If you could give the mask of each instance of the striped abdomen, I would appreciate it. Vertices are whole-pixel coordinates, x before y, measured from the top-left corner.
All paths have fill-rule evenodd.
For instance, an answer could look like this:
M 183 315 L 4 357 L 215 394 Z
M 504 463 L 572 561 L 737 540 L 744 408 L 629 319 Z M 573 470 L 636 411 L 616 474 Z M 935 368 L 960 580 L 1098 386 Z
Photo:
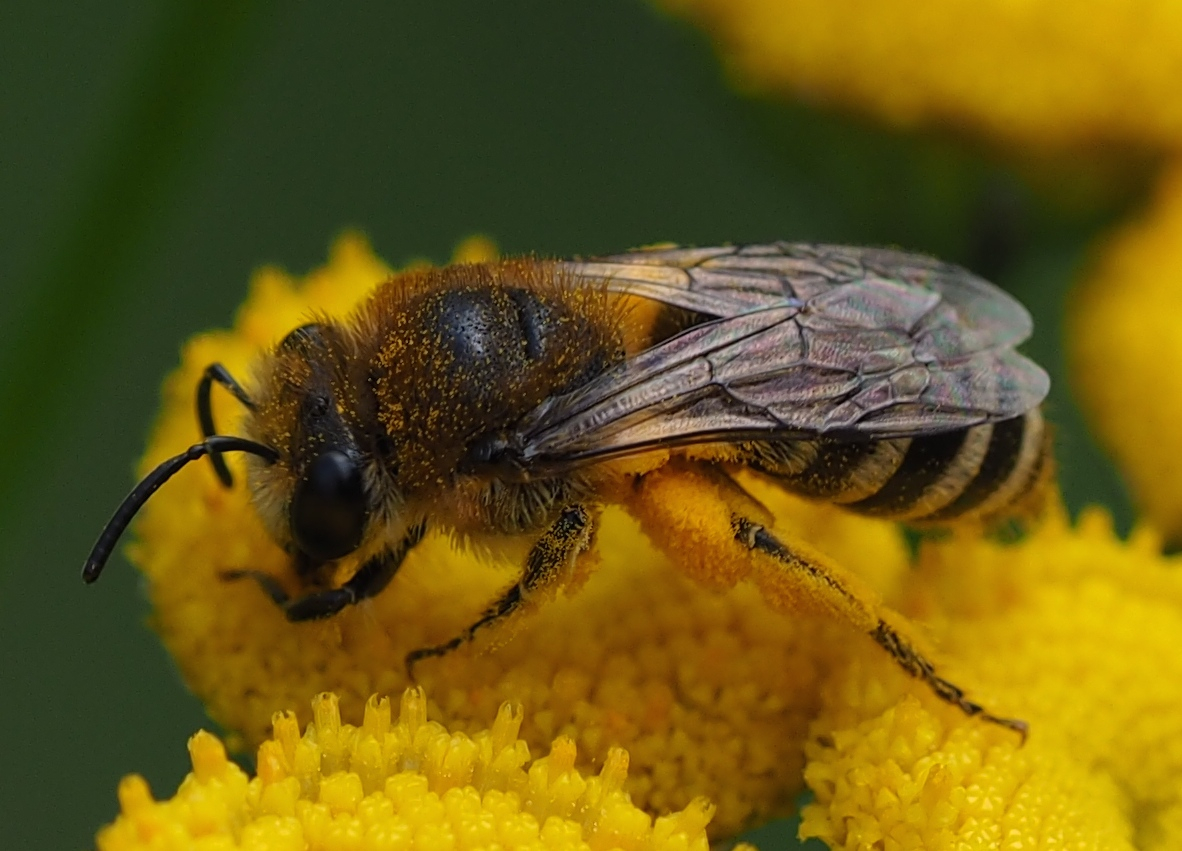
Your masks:
M 777 478 L 789 489 L 804 496 L 829 501 L 859 513 L 917 523 L 936 523 L 965 519 L 987 519 L 1012 514 L 1041 481 L 1049 461 L 1049 442 L 1040 409 L 1035 409 L 1012 419 L 931 436 L 854 442 L 820 439 L 749 444 L 746 465 Z

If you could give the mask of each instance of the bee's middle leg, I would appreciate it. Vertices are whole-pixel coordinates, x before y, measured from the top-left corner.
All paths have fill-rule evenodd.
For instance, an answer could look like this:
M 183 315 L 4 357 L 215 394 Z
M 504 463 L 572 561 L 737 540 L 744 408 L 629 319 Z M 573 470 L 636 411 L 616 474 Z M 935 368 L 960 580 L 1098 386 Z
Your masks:
M 426 528 L 422 523 L 412 527 L 396 548 L 385 550 L 364 563 L 353 576 L 339 587 L 319 590 L 293 598 L 272 575 L 255 570 L 233 570 L 222 572 L 221 577 L 226 580 L 253 579 L 284 613 L 289 621 L 296 622 L 328 618 L 338 613 L 348 606 L 377 595 L 387 586 L 397 572 L 409 551 L 423 539 Z
M 507 618 L 519 609 L 531 595 L 561 586 L 567 577 L 576 558 L 589 548 L 594 530 L 594 523 L 590 510 L 582 505 L 573 505 L 564 509 L 530 550 L 522 576 L 485 610 L 479 619 L 456 636 L 439 645 L 417 649 L 406 656 L 405 663 L 408 674 L 413 681 L 413 667 L 423 659 L 445 655 L 471 640 L 477 631 Z

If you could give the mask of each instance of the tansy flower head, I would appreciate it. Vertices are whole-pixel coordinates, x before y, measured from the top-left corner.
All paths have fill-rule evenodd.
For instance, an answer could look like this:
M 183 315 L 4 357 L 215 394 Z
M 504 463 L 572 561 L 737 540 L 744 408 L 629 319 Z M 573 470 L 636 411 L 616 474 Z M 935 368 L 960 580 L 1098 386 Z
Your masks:
M 1176 848 L 1182 845 L 1182 675 L 1182 578 L 1176 558 L 1163 558 L 1155 535 L 1141 530 L 1126 544 L 1115 536 L 1107 515 L 1092 509 L 1073 527 L 1055 517 L 1016 547 L 961 535 L 925 546 L 902 608 L 930 625 L 951 659 L 951 675 L 975 681 L 988 698 L 1013 705 L 1032 727 L 1025 746 L 948 711 L 872 654 L 862 654 L 825 686 L 824 705 L 807 746 L 806 780 L 817 797 L 803 812 L 802 835 L 822 837 L 833 847 L 916 849 L 951 848 Z
M 749 87 L 864 112 L 898 128 L 945 127 L 1024 149 L 1101 148 L 1112 143 L 1161 150 L 1176 149 L 1182 141 L 1182 104 L 1176 96 L 1176 82 L 1182 75 L 1182 8 L 1169 0 L 1131 4 L 1115 0 L 1096 0 L 1067 7 L 1047 0 L 1020 2 L 952 0 L 936 3 L 911 3 L 888 0 L 659 0 L 658 4 L 698 21 L 716 40 L 731 72 Z
M 1089 273 L 1068 304 L 1070 365 L 1075 387 L 1100 438 L 1124 474 L 1139 508 L 1175 543 L 1182 539 L 1182 407 L 1182 369 L 1182 289 L 1177 271 L 1182 263 L 1182 163 L 1176 163 L 1161 174 L 1153 201 L 1137 220 L 1126 225 L 1100 245 Z
M 414 672 L 431 694 L 433 714 L 455 730 L 475 730 L 507 699 L 524 704 L 523 739 L 536 749 L 563 735 L 577 742 L 579 767 L 601 765 L 613 747 L 626 747 L 633 758 L 626 787 L 637 805 L 650 812 L 674 811 L 705 794 L 719 807 L 710 831 L 725 837 L 754 821 L 788 810 L 801 788 L 803 738 L 817 707 L 819 681 L 856 643 L 869 641 L 830 618 L 774 611 L 756 587 L 720 577 L 718 594 L 706 591 L 663 558 L 623 510 L 608 508 L 596 536 L 595 557 L 576 594 L 534 603 L 528 616 L 484 633 L 442 658 L 424 660 Z M 188 682 L 237 747 L 260 743 L 277 708 L 304 705 L 309 693 L 338 692 L 348 720 L 358 723 L 361 704 L 372 693 L 396 693 L 408 684 L 403 661 L 408 652 L 447 641 L 466 627 L 520 574 L 520 563 L 483 563 L 437 532 L 413 549 L 391 584 L 374 598 L 323 621 L 291 623 L 254 581 L 225 581 L 227 572 L 258 571 L 293 592 L 301 590 L 290 558 L 265 534 L 246 487 L 225 488 L 205 463 L 188 466 L 146 504 L 131 557 L 145 574 L 157 628 Z M 390 272 L 357 236 L 338 241 L 328 265 L 298 282 L 273 269 L 260 272 L 232 331 L 204 334 L 186 346 L 181 367 L 168 379 L 164 409 L 143 463 L 146 470 L 199 438 L 192 395 L 208 363 L 221 362 L 235 375 L 247 376 L 256 356 L 318 312 L 344 314 Z M 796 500 L 765 486 L 758 495 L 777 518 L 786 539 L 810 542 L 884 591 L 906 570 L 907 550 L 895 526 Z M 657 505 L 669 515 L 694 516 L 701 491 L 680 480 Z M 231 435 L 242 410 L 228 392 L 215 393 L 215 422 Z M 345 558 L 340 567 L 342 582 L 358 568 L 357 558 Z M 243 481 L 240 457 L 227 457 L 238 483 Z
M 342 723 L 335 694 L 322 694 L 314 700 L 312 718 L 302 737 L 293 713 L 278 713 L 273 720 L 273 735 L 258 748 L 257 775 L 251 778 L 227 758 L 223 744 L 210 734 L 201 731 L 188 742 L 193 769 L 172 799 L 156 802 L 140 776 L 126 777 L 119 788 L 121 815 L 98 834 L 99 851 L 190 849 L 397 849 L 401 851 L 459 851 L 482 848 L 588 851 L 709 851 L 705 829 L 714 809 L 703 799 L 655 821 L 633 805 L 622 788 L 628 773 L 628 753 L 611 749 L 597 775 L 587 777 L 575 770 L 576 746 L 569 738 L 557 738 L 546 757 L 531 761 L 528 745 L 517 737 L 523 714 L 520 706 L 502 705 L 492 727 L 469 736 L 426 720 L 426 701 L 420 690 L 405 691 L 398 719 L 392 719 L 388 699 L 369 698 L 359 726 Z
M 147 576 L 157 626 L 191 686 L 239 747 L 260 742 L 258 779 L 248 782 L 205 737 L 194 744 L 195 772 L 255 808 L 244 815 L 191 780 L 200 794 L 159 805 L 181 809 L 164 820 L 134 780 L 124 787 L 125 810 L 145 816 L 112 826 L 139 836 L 170 819 L 204 830 L 220 824 L 248 838 L 247 818 L 312 818 L 309 824 L 281 821 L 282 830 L 361 834 L 371 822 L 350 821 L 379 790 L 378 812 L 399 811 L 390 776 L 421 729 L 435 730 L 410 762 L 441 767 L 418 785 L 423 811 L 440 812 L 465 784 L 489 793 L 492 776 L 526 802 L 536 800 L 516 782 L 528 751 L 559 740 L 546 764 L 595 773 L 647 813 L 696 812 L 705 830 L 703 795 L 718 807 L 709 829 L 716 838 L 789 808 L 805 778 L 815 793 L 801 829 L 842 847 L 1113 847 L 1133 836 L 1176 838 L 1181 751 L 1174 747 L 1181 675 L 1173 651 L 1182 637 L 1182 591 L 1148 532 L 1122 545 L 1100 515 L 1087 515 L 1076 528 L 1054 513 L 1025 540 L 1007 545 L 963 532 L 925 543 L 915 569 L 896 527 L 791 498 L 771 486 L 743 479 L 761 504 L 742 510 L 775 518 L 777 533 L 804 552 L 814 546 L 932 629 L 941 645 L 942 672 L 986 704 L 1030 721 L 1034 732 L 1024 748 L 1012 731 L 967 717 L 904 674 L 893 659 L 826 613 L 825 597 L 802 594 L 765 555 L 758 568 L 722 556 L 709 515 L 731 510 L 709 473 L 668 466 L 643 478 L 622 501 L 638 522 L 618 508 L 606 510 L 596 543 L 597 565 L 581 565 L 577 594 L 559 595 L 416 671 L 433 696 L 429 707 L 416 693 L 388 750 L 378 705 L 359 711 L 367 695 L 404 688 L 406 652 L 445 641 L 471 622 L 521 569 L 482 562 L 438 534 L 413 550 L 393 582 L 374 598 L 322 622 L 290 623 L 256 583 L 225 580 L 236 572 L 257 570 L 285 588 L 301 590 L 289 557 L 264 532 L 245 487 L 225 488 L 205 464 L 187 467 L 145 506 L 132 556 Z M 192 393 L 207 364 L 216 361 L 245 376 L 253 357 L 318 311 L 345 312 L 389 273 L 355 236 L 337 244 L 329 264 L 298 283 L 275 271 L 261 273 L 233 331 L 200 336 L 187 347 L 144 463 L 150 466 L 196 439 Z M 320 700 L 302 751 L 291 715 L 274 722 L 275 742 L 264 743 L 274 711 L 319 690 L 341 694 L 346 724 Z M 504 711 L 491 733 L 453 738 L 421 720 L 428 711 L 452 730 L 477 731 L 507 699 L 523 704 L 523 713 Z M 566 809 L 545 812 L 569 818 L 595 808 L 573 779 Z M 230 433 L 237 412 L 228 394 L 216 395 L 216 419 Z M 673 551 L 667 538 L 683 539 L 684 560 L 672 566 L 648 539 Z M 272 777 L 289 792 L 249 792 Z M 629 775 L 618 772 L 621 746 L 632 753 Z M 421 835 L 453 842 L 434 827 L 422 826 Z M 228 458 L 240 482 L 242 458 Z M 359 566 L 346 557 L 341 579 Z

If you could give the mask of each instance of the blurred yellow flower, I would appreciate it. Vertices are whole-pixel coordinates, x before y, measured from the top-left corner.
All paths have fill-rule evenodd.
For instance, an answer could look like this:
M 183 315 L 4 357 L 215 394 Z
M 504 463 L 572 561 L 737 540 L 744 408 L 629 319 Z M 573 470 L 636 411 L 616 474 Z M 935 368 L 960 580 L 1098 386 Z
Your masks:
M 743 827 L 790 810 L 802 787 L 803 739 L 818 706 L 820 680 L 857 642 L 872 643 L 830 618 L 779 614 L 748 584 L 710 594 L 665 560 L 622 509 L 608 508 L 597 537 L 598 567 L 577 594 L 555 600 L 522 618 L 517 630 L 496 629 L 441 659 L 421 662 L 415 674 L 428 690 L 436 717 L 455 729 L 476 730 L 508 699 L 525 705 L 522 737 L 536 749 L 565 734 L 578 742 L 580 767 L 601 765 L 612 746 L 627 747 L 633 759 L 626 789 L 646 812 L 670 812 L 705 794 L 719 807 L 711 835 L 731 836 Z M 139 519 L 132 559 L 146 575 L 156 627 L 189 684 L 238 749 L 262 741 L 275 710 L 305 705 L 309 694 L 334 690 L 352 722 L 370 693 L 397 693 L 408 684 L 402 661 L 408 651 L 445 641 L 467 626 L 521 569 L 517 564 L 488 565 L 457 549 L 446 535 L 430 535 L 409 557 L 392 584 L 376 598 L 322 622 L 291 623 L 254 582 L 224 582 L 222 571 L 249 568 L 291 581 L 289 558 L 265 535 L 245 487 L 223 488 L 206 464 L 190 465 L 149 501 Z M 219 360 L 235 375 L 246 375 L 256 355 L 316 312 L 344 313 L 390 273 L 359 236 L 345 236 L 334 247 L 328 265 L 297 281 L 274 269 L 258 273 L 233 331 L 202 334 L 186 346 L 181 367 L 168 379 L 162 413 L 142 466 L 146 470 L 199 438 L 193 410 L 194 390 L 206 365 Z M 782 523 L 787 538 L 809 542 L 886 591 L 907 568 L 906 546 L 896 526 L 796 500 L 765 486 L 758 494 Z M 214 396 L 216 421 L 229 434 L 241 412 L 228 392 Z M 346 577 L 357 565 L 346 560 L 341 569 Z M 470 260 L 478 242 L 462 248 Z
M 121 815 L 97 836 L 98 851 L 221 849 L 239 848 L 272 851 L 349 848 L 355 851 L 460 851 L 489 848 L 571 851 L 709 851 L 705 830 L 714 808 L 703 798 L 655 821 L 632 804 L 621 788 L 627 776 L 628 753 L 612 749 L 597 776 L 585 777 L 575 770 L 576 746 L 569 738 L 557 738 L 546 757 L 531 761 L 529 747 L 517 737 L 522 720 L 521 706 L 503 705 L 491 729 L 467 736 L 426 720 L 426 701 L 421 690 L 405 691 L 398 719 L 392 719 L 388 699 L 370 698 L 359 726 L 342 724 L 336 695 L 322 694 L 313 701 L 313 717 L 302 737 L 294 714 L 276 714 L 273 736 L 259 745 L 256 776 L 250 777 L 229 759 L 220 740 L 201 731 L 188 742 L 193 769 L 172 799 L 154 801 L 143 778 L 129 775 L 119 786 Z
M 1182 270 L 1182 163 L 1175 163 L 1160 176 L 1154 200 L 1138 219 L 1122 227 L 1098 248 L 1092 268 L 1069 300 L 1067 313 L 1070 368 L 1077 393 L 1101 440 L 1126 477 L 1138 506 L 1175 544 L 1182 540 L 1182 407 L 1174 408 L 1182 399 Z
M 1182 6 L 1168 0 L 1133 3 L 1105 0 L 1065 5 L 1044 0 L 947 0 L 925 3 L 873 0 L 657 0 L 657 5 L 695 21 L 713 37 L 732 75 L 748 88 L 785 94 L 795 99 L 860 111 L 898 128 L 943 127 L 1016 147 L 1090 150 L 1113 144 L 1163 150 L 1182 146 L 1182 101 L 1176 96 L 1177 80 L 1182 79 Z
M 1106 514 L 1093 508 L 1073 527 L 1056 516 L 1016 547 L 962 535 L 925 546 L 905 592 L 904 611 L 929 623 L 951 661 L 950 674 L 980 684 L 986 698 L 1011 706 L 1032 725 L 1025 747 L 990 726 L 971 723 L 937 702 L 874 654 L 862 653 L 824 687 L 824 705 L 808 739 L 806 779 L 817 798 L 803 810 L 802 835 L 820 837 L 835 848 L 896 849 L 979 848 L 1165 849 L 1182 847 L 1182 581 L 1182 560 L 1160 556 L 1160 540 L 1144 529 L 1124 543 L 1116 537 Z

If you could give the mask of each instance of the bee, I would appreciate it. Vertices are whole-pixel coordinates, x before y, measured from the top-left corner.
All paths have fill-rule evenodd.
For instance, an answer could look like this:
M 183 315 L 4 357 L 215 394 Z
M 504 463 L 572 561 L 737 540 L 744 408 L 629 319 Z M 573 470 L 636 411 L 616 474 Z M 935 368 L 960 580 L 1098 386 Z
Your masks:
M 655 247 L 597 259 L 560 261 L 514 259 L 407 272 L 386 281 L 347 319 L 319 318 L 292 331 L 262 358 L 249 391 L 216 362 L 207 368 L 195 394 L 202 441 L 150 471 L 115 512 L 84 565 L 83 579 L 94 582 L 135 513 L 178 469 L 205 456 L 226 488 L 234 483 L 222 454 L 244 452 L 252 504 L 306 592 L 293 597 L 275 576 L 239 569 L 224 578 L 253 580 L 293 622 L 325 618 L 383 591 L 430 526 L 482 547 L 524 543 L 524 566 L 518 579 L 467 629 L 444 644 L 412 651 L 407 668 L 448 652 L 517 611 L 530 597 L 562 587 L 579 555 L 593 547 L 597 517 L 606 503 L 625 504 L 653 473 L 680 469 L 710 479 L 735 507 L 720 534 L 742 552 L 768 557 L 789 574 L 808 574 L 848 619 L 862 627 L 911 674 L 962 710 L 1025 733 L 1025 722 L 992 715 L 943 678 L 881 610 L 822 563 L 781 542 L 732 474 L 748 469 L 795 493 L 868 515 L 925 525 L 1006 517 L 1033 496 L 1049 465 L 1049 442 L 1039 406 L 1049 390 L 1048 374 L 1014 349 L 1032 332 L 1031 317 L 1015 299 L 965 270 L 928 257 L 886 249 L 781 243 L 705 248 Z M 218 435 L 210 405 L 213 385 L 225 387 L 246 408 L 242 436 Z M 345 556 L 361 562 L 355 574 L 338 586 L 327 579 Z

